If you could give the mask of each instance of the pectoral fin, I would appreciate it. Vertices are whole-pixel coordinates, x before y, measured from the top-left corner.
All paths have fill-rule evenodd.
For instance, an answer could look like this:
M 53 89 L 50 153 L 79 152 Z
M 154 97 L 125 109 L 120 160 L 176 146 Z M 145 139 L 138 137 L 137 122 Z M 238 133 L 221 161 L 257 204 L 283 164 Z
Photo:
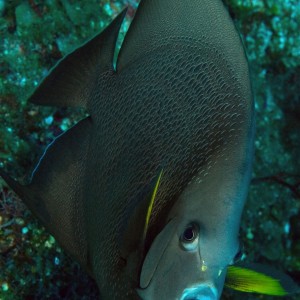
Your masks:
M 243 292 L 254 293 L 277 296 L 285 296 L 299 291 L 299 287 L 295 284 L 291 278 L 285 274 L 263 265 L 257 264 L 249 264 L 245 266 L 229 266 L 227 272 L 225 286 L 232 289 Z
M 151 197 L 150 202 L 148 206 L 147 213 L 146 215 L 144 228 L 142 240 L 144 244 L 146 237 L 150 219 L 153 208 L 154 203 L 158 189 L 161 179 L 163 171 L 162 169 L 161 171 L 156 182 L 153 192 Z
M 150 188 L 150 192 L 145 190 L 145 199 L 142 199 L 132 213 L 129 219 L 126 230 L 123 236 L 123 241 L 121 249 L 122 257 L 126 259 L 133 251 L 139 252 L 140 258 L 144 256 L 143 255 L 146 237 L 150 219 L 155 200 L 161 179 L 163 171 L 162 169 L 156 180 L 153 188 Z M 152 187 L 152 184 L 149 185 Z

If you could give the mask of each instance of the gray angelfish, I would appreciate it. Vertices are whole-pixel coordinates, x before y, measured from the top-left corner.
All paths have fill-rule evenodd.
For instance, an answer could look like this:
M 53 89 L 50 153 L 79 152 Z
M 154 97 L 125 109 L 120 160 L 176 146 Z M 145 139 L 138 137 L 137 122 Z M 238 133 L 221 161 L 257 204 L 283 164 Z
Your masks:
M 96 280 L 102 299 L 219 299 L 223 288 L 227 266 L 232 263 L 239 248 L 238 235 L 240 219 L 248 189 L 253 153 L 254 112 L 247 61 L 241 40 L 226 9 L 221 0 L 142 0 L 123 43 L 114 69 L 113 60 L 117 37 L 127 10 L 122 11 L 105 30 L 59 62 L 29 99 L 33 103 L 42 105 L 84 107 L 89 115 L 49 145 L 34 172 L 30 185 L 22 186 L 1 171 L 2 176 L 67 252 L 71 254 Z

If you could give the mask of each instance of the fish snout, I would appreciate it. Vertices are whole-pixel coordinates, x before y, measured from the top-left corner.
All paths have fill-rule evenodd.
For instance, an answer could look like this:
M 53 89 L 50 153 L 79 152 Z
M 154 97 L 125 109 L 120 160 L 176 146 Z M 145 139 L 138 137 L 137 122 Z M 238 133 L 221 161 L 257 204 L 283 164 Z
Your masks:
M 198 285 L 200 286 L 185 289 L 180 299 L 181 300 L 217 300 L 219 299 L 218 294 L 218 292 L 216 288 L 206 284 L 205 284 Z

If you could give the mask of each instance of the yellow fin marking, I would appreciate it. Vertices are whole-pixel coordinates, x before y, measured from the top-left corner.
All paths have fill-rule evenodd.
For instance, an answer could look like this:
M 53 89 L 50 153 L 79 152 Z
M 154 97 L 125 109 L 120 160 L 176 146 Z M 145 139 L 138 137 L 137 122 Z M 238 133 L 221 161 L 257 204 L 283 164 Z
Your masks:
M 149 205 L 147 212 L 145 223 L 143 236 L 143 240 L 145 240 L 149 223 L 151 214 L 153 208 L 154 202 L 158 189 L 162 175 L 163 171 L 163 168 L 160 172 L 159 176 L 155 185 L 151 199 Z
M 225 286 L 232 289 L 244 292 L 260 293 L 261 294 L 277 296 L 284 296 L 288 294 L 288 293 L 282 286 L 279 279 L 276 279 L 261 273 L 249 269 L 236 266 L 229 266 L 227 272 Z

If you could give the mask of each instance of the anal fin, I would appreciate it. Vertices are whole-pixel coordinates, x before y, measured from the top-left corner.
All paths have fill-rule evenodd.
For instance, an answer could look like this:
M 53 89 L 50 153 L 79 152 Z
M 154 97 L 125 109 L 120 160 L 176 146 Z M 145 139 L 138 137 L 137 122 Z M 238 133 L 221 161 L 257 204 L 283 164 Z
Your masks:
M 84 217 L 83 203 L 84 199 L 84 183 L 85 170 L 91 125 L 90 116 L 79 122 L 73 127 L 58 137 L 49 145 L 33 173 L 32 179 L 29 185 L 23 186 L 0 170 L 0 174 L 7 183 L 21 198 L 33 213 L 57 240 L 61 246 L 79 262 L 82 266 L 86 268 L 88 264 L 87 259 L 87 247 Z

